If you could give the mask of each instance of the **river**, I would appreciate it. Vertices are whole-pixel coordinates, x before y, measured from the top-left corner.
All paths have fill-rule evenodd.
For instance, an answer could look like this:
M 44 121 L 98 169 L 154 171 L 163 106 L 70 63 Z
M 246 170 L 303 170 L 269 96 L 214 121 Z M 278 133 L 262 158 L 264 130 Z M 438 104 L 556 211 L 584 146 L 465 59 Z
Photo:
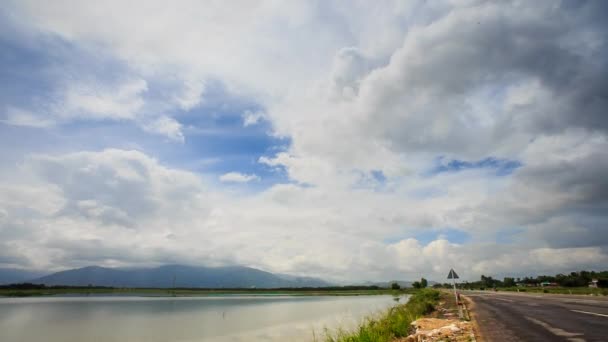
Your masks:
M 126 296 L 9 298 L 0 298 L 0 341 L 7 342 L 17 341 L 78 342 L 91 341 L 312 341 L 314 332 L 318 340 L 323 341 L 323 329 L 352 328 L 365 317 L 382 311 L 396 304 L 392 296 L 221 296 L 199 297 L 148 297 Z M 402 297 L 400 303 L 407 299 Z

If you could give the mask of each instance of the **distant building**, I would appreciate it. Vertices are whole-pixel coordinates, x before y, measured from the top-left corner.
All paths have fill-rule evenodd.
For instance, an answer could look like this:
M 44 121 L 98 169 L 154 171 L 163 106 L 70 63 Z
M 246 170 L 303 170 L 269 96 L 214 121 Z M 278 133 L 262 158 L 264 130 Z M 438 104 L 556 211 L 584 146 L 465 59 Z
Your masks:
M 541 282 L 540 285 L 542 287 L 557 287 L 558 285 L 557 283 L 553 282 Z
M 592 279 L 590 283 L 589 282 L 589 287 L 592 288 L 598 288 L 598 279 Z

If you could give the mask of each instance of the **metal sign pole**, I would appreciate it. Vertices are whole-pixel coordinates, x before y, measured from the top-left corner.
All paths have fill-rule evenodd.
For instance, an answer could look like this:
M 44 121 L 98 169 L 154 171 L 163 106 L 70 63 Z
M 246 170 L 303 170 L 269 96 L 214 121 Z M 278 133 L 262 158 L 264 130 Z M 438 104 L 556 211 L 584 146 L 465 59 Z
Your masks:
M 463 317 L 463 313 L 461 305 L 460 305 L 458 296 L 456 288 L 456 284 L 455 280 L 458 278 L 459 278 L 455 271 L 452 269 L 451 269 L 448 275 L 448 279 L 452 279 L 453 283 L 453 289 L 456 303 L 458 307 L 459 313 L 459 318 L 462 319 Z

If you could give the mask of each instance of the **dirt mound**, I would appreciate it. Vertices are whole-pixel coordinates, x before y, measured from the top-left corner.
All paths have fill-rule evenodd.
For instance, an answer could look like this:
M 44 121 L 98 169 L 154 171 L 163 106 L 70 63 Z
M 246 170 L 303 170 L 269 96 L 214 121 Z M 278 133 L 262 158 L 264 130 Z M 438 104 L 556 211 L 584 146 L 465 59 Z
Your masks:
M 407 337 L 399 340 L 401 342 L 419 342 L 442 341 L 474 341 L 473 329 L 469 322 L 449 319 L 427 318 L 421 318 L 412 323 L 415 332 Z

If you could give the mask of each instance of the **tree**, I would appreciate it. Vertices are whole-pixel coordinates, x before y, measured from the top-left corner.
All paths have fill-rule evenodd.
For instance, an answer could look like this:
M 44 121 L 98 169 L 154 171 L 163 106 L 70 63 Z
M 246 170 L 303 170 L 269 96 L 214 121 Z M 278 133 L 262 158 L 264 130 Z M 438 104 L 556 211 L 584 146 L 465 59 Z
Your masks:
M 413 283 L 412 286 L 417 289 L 420 289 L 421 287 L 421 283 L 417 281 Z
M 399 290 L 400 289 L 400 285 L 396 282 L 393 282 L 391 285 L 391 289 L 395 290 Z
M 481 275 L 481 285 L 486 288 L 491 288 L 495 286 L 496 286 L 495 281 L 491 276 L 487 277 L 483 275 Z
M 503 281 L 503 286 L 506 287 L 512 287 L 516 285 L 514 278 L 509 277 L 505 277 Z
M 428 285 L 428 283 L 426 279 L 425 278 L 421 278 L 421 281 L 420 282 L 421 288 L 426 288 Z

